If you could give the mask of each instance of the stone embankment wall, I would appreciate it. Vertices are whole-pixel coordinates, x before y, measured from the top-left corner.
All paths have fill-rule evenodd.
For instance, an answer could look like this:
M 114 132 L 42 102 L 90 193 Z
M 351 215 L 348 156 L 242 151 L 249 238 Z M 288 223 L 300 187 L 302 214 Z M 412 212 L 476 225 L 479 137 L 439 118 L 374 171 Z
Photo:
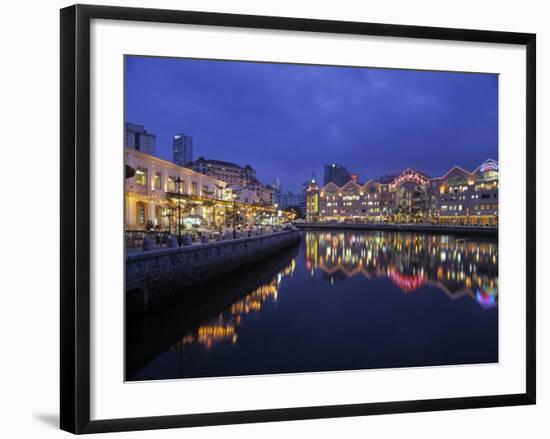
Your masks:
M 126 292 L 143 293 L 145 302 L 161 302 L 169 295 L 176 294 L 186 287 L 215 279 L 264 258 L 300 241 L 300 233 L 296 230 L 289 230 L 270 234 L 175 248 L 168 248 L 132 253 L 126 255 Z

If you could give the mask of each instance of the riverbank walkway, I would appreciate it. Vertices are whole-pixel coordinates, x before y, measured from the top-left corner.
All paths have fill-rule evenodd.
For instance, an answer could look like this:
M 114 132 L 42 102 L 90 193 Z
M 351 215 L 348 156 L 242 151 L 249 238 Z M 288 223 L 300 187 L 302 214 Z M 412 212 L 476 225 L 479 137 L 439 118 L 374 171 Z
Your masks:
M 315 223 L 305 223 L 293 223 L 299 229 L 315 229 L 338 230 L 361 230 L 384 231 L 412 232 L 421 233 L 447 234 L 460 235 L 490 236 L 494 237 L 498 236 L 498 227 L 492 226 L 471 226 L 430 224 L 412 223 L 408 224 L 404 223 Z
M 149 231 L 126 231 L 126 254 L 133 254 L 137 253 L 171 249 L 176 248 L 190 248 L 225 241 L 239 240 L 269 235 L 285 231 L 296 230 L 290 223 L 286 225 L 252 229 L 226 230 L 222 232 L 214 231 L 204 231 L 199 234 L 191 234 L 184 232 L 180 241 L 175 233 L 171 235 L 165 232 Z
M 184 246 L 180 247 L 164 248 L 159 247 L 148 250 L 135 251 L 126 255 L 126 290 L 139 299 L 142 308 L 154 303 L 162 303 L 170 295 L 178 295 L 188 293 L 187 287 L 210 281 L 266 258 L 284 249 L 298 244 L 301 238 L 299 230 L 293 229 L 264 234 Z

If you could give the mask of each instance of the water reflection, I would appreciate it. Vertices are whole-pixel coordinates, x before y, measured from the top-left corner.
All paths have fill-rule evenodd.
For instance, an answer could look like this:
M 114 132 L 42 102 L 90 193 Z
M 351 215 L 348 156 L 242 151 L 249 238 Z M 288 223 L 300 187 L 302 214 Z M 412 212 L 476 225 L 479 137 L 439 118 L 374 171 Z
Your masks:
M 278 291 L 279 286 L 285 277 L 292 277 L 295 269 L 295 261 L 293 258 L 290 263 L 267 283 L 258 287 L 245 297 L 232 305 L 228 311 L 220 313 L 218 317 L 199 327 L 194 331 L 184 336 L 181 341 L 172 348 L 176 350 L 186 345 L 200 345 L 210 350 L 214 344 L 222 342 L 229 342 L 234 345 L 238 339 L 238 329 L 244 317 L 254 313 L 259 313 L 266 303 L 273 303 L 277 301 Z
M 141 315 L 127 314 L 126 375 L 128 380 L 140 380 L 326 371 L 374 368 L 487 363 L 498 361 L 498 245 L 496 240 L 472 240 L 458 237 L 401 233 L 345 232 L 316 232 L 304 232 L 300 244 L 214 283 L 179 292 L 183 300 L 153 314 Z
M 277 303 L 278 290 L 284 279 L 292 277 L 295 269 L 298 246 L 296 245 L 281 252 L 242 271 L 233 273 L 216 282 L 188 288 L 184 291 L 170 291 L 170 296 L 181 298 L 162 308 L 156 308 L 144 313 L 137 307 L 126 307 L 126 376 L 127 380 L 142 379 L 154 379 L 183 376 L 184 372 L 179 369 L 165 376 L 163 371 L 154 370 L 148 373 L 148 364 L 158 356 L 168 352 L 186 353 L 198 350 L 208 352 L 213 348 L 225 345 L 232 346 L 236 344 L 240 325 L 244 317 L 256 314 L 267 304 Z M 145 366 L 145 374 L 139 370 Z
M 346 278 L 361 275 L 369 279 L 380 277 L 387 277 L 405 293 L 411 293 L 427 285 L 435 286 L 453 299 L 463 296 L 469 296 L 485 308 L 495 307 L 498 302 L 498 246 L 496 241 L 482 241 L 442 235 L 423 235 L 403 233 L 388 233 L 324 232 L 306 232 L 306 267 L 312 277 L 317 270 L 322 271 L 328 281 L 332 284 Z

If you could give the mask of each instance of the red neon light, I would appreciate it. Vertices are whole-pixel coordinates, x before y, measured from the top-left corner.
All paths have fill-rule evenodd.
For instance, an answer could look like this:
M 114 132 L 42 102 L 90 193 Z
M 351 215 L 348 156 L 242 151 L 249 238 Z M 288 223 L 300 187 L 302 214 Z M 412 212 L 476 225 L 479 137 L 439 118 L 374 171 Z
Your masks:
M 427 178 L 416 172 L 409 170 L 402 174 L 392 181 L 389 187 L 393 190 L 400 185 L 405 182 L 410 181 L 420 186 L 424 186 L 427 182 Z
M 409 275 L 401 273 L 394 267 L 390 267 L 388 273 L 389 273 L 389 277 L 392 281 L 395 284 L 403 291 L 407 293 L 415 290 L 421 287 L 426 283 L 426 279 L 423 274 Z
M 492 162 L 484 164 L 480 168 L 480 172 L 483 173 L 487 171 L 497 171 L 498 169 L 498 165 L 495 163 L 490 163 Z

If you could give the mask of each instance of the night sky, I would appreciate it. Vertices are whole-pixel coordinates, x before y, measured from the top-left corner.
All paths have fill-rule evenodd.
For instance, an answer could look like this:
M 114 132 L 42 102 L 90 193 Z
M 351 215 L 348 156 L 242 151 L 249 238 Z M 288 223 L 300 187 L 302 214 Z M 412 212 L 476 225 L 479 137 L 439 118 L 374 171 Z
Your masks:
M 323 165 L 333 163 L 345 165 L 350 171 L 358 173 L 360 182 L 386 174 L 394 174 L 410 166 L 433 176 L 440 176 L 455 164 L 471 171 L 489 157 L 498 160 L 498 75 L 457 73 L 239 62 L 140 57 L 126 57 L 126 121 L 144 125 L 147 131 L 157 136 L 157 157 L 172 160 L 172 137 L 177 131 L 194 136 L 194 160 L 201 156 L 253 166 L 262 182 L 272 185 L 278 176 L 285 191 L 290 188 L 297 192 L 302 182 L 310 177 L 314 170 L 319 181 L 323 176 Z

